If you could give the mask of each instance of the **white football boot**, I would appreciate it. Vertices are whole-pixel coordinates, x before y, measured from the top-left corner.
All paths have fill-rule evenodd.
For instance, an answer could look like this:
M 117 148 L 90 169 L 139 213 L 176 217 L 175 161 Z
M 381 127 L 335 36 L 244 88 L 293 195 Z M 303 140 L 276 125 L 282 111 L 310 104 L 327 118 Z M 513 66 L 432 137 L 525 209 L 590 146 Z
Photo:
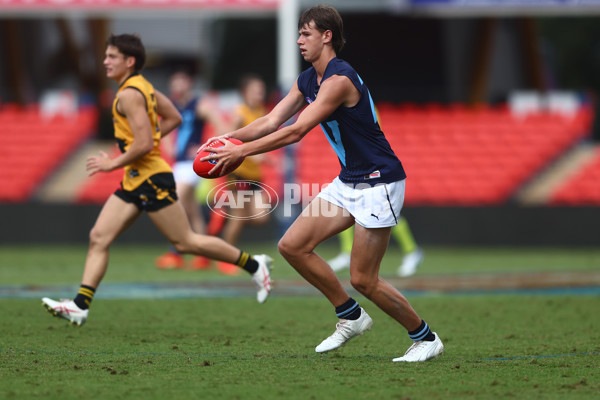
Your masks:
M 398 268 L 398 275 L 401 277 L 406 277 L 411 276 L 415 274 L 418 266 L 424 259 L 424 253 L 422 249 L 419 248 L 414 251 L 405 255 L 403 259 L 402 265 Z
M 318 353 L 322 353 L 334 350 L 345 345 L 345 343 L 357 335 L 361 335 L 372 327 L 373 322 L 371 318 L 361 306 L 361 316 L 356 320 L 340 319 L 336 325 L 336 329 L 334 333 L 319 344 L 314 350 Z
M 257 296 L 257 301 L 260 303 L 264 303 L 266 300 L 271 290 L 272 284 L 270 275 L 270 271 L 272 264 L 272 258 L 267 255 L 257 255 L 252 258 L 257 261 L 259 265 L 258 270 L 252 275 L 252 279 L 258 287 Z
M 341 252 L 339 255 L 332 259 L 328 261 L 327 261 L 333 271 L 337 272 L 350 267 L 350 261 L 351 257 L 349 253 Z
M 73 325 L 82 326 L 86 321 L 88 316 L 89 310 L 85 310 L 81 309 L 75 304 L 73 300 L 61 299 L 61 301 L 56 301 L 46 297 L 42 298 L 42 305 L 54 316 L 68 320 L 72 326 Z
M 412 346 L 407 350 L 404 356 L 392 359 L 393 362 L 421 362 L 436 358 L 444 352 L 444 347 L 442 342 L 437 334 L 434 331 L 435 341 L 428 341 L 422 340 L 414 342 Z

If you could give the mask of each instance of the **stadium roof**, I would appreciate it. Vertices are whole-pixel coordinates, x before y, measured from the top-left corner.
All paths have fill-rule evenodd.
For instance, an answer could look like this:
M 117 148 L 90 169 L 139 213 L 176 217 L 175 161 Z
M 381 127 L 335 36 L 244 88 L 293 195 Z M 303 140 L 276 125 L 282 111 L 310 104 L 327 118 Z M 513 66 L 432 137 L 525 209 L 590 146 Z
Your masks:
M 343 12 L 376 13 L 381 12 L 401 15 L 445 17 L 538 16 L 554 15 L 559 16 L 587 16 L 600 14 L 600 0 L 333 0 L 325 1 L 303 0 L 0 0 L 0 17 L 12 17 L 22 15 L 41 17 L 55 14 L 64 15 L 87 16 L 91 15 L 112 16 L 116 14 L 128 16 L 146 16 L 159 14 L 166 17 L 194 16 L 200 18 L 212 18 L 223 15 L 236 15 L 248 17 L 270 15 L 275 15 L 279 6 L 285 2 L 295 4 L 301 9 L 323 2 L 333 5 Z

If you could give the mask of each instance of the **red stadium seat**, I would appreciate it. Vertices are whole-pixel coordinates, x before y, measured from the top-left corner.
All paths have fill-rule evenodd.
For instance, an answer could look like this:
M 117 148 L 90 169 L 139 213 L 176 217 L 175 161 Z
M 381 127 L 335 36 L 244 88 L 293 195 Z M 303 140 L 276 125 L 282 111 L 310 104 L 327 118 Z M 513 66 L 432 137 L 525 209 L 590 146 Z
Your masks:
M 600 205 L 600 148 L 596 150 L 592 159 L 584 165 L 569 179 L 554 192 L 551 197 L 550 204 L 555 205 L 581 205 L 596 206 Z
M 11 176 L 19 178 L 7 185 L 3 185 L 0 189 L 0 202 L 20 202 L 29 200 L 39 186 L 64 160 L 73 151 L 94 132 L 98 112 L 95 108 L 86 108 L 79 110 L 78 114 L 68 119 L 60 118 L 47 119 L 40 114 L 37 105 L 25 107 L 4 104 L 0 110 L 0 120 L 2 124 L 3 140 L 2 157 L 0 157 L 0 171 L 11 171 L 7 179 Z
M 409 178 L 407 182 L 406 205 L 462 205 L 466 206 L 503 204 L 510 199 L 523 184 L 588 133 L 591 125 L 591 108 L 582 108 L 574 118 L 545 113 L 534 114 L 524 118 L 514 117 L 506 106 L 494 107 L 479 105 L 474 108 L 456 104 L 445 106 L 434 104 L 423 106 L 412 104 L 394 106 L 387 103 L 378 108 L 380 124 L 394 150 L 401 160 Z M 329 179 L 339 172 L 336 157 L 320 131 L 315 136 L 312 132 L 299 143 L 297 174 L 300 182 Z

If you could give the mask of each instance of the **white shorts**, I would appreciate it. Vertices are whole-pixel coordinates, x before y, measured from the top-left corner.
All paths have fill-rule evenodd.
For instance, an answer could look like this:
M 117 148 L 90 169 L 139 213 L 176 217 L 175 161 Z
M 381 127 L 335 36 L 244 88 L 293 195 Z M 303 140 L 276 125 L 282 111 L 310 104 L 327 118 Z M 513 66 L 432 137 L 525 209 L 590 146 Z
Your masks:
M 189 160 L 184 161 L 180 161 L 176 162 L 173 166 L 173 173 L 175 180 L 176 184 L 184 184 L 192 186 L 196 186 L 200 181 L 201 178 L 194 172 L 193 167 L 193 161 Z
M 398 222 L 403 204 L 405 192 L 405 181 L 403 180 L 387 184 L 379 184 L 372 187 L 370 186 L 362 187 L 359 185 L 345 184 L 337 176 L 333 181 L 316 196 L 346 210 L 355 218 L 355 222 L 367 228 L 379 228 L 395 226 Z

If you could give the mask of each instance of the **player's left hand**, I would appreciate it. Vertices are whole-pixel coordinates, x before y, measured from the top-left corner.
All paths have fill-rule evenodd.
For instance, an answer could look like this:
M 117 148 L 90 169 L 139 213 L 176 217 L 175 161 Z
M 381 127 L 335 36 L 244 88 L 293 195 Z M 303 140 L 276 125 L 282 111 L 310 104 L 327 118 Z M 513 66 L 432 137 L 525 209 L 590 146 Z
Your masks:
M 223 142 L 224 139 L 228 139 L 230 138 L 229 134 L 225 134 L 220 136 L 215 136 L 210 138 L 203 144 L 200 147 L 197 151 L 197 154 L 201 152 L 202 151 L 206 150 L 206 149 L 211 143 L 215 141 L 219 141 Z

